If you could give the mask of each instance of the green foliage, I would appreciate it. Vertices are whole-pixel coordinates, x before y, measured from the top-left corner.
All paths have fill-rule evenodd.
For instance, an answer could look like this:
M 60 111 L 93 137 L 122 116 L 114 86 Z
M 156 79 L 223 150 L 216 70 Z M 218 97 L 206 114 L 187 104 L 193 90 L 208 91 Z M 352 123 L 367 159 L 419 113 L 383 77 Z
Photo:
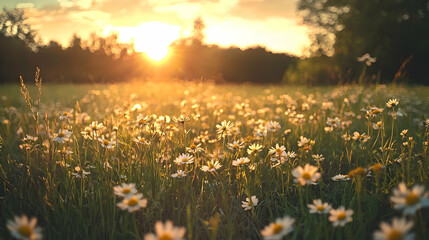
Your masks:
M 406 78 L 419 83 L 426 83 L 429 78 L 429 71 L 425 66 L 428 58 L 429 48 L 428 44 L 429 38 L 429 10 L 426 0 L 400 0 L 396 1 L 386 0 L 365 1 L 357 0 L 348 1 L 338 0 L 301 0 L 298 4 L 298 8 L 303 17 L 304 22 L 313 28 L 311 37 L 313 41 L 310 51 L 316 56 L 323 55 L 333 56 L 335 62 L 344 73 L 356 79 L 361 71 L 360 65 L 356 62 L 356 58 L 368 53 L 378 58 L 372 69 L 369 69 L 371 75 L 381 71 L 381 76 L 384 81 L 391 81 L 395 78 Z M 401 68 L 404 62 L 408 63 Z
M 16 9 L 10 10 L 4 9 L 0 11 L 0 37 L 3 38 L 5 37 L 10 38 L 15 38 L 24 41 L 27 46 L 34 49 L 38 44 L 36 40 L 36 33 L 27 22 L 26 23 L 27 19 L 24 15 L 24 11 L 21 9 Z
M 286 72 L 283 79 L 283 83 L 291 84 L 320 85 L 332 85 L 340 83 L 342 80 L 341 72 L 338 66 L 336 66 L 332 58 L 325 56 L 321 56 L 319 57 L 313 57 L 311 58 L 298 60 L 297 63 L 289 67 Z

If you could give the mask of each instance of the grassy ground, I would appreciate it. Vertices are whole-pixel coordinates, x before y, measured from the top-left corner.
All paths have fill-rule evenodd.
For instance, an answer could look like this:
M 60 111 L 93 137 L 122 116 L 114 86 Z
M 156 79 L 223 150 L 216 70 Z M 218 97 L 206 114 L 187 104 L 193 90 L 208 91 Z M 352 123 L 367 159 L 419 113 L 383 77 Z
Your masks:
M 245 86 L 180 83 L 148 83 L 120 85 L 43 85 L 40 104 L 37 104 L 37 88 L 30 86 L 31 112 L 17 86 L 1 86 L 0 131 L 1 140 L 0 159 L 0 236 L 7 240 L 12 237 L 6 226 L 7 220 L 23 214 L 36 217 L 44 239 L 140 239 L 154 230 L 155 222 L 171 220 L 175 225 L 186 228 L 185 239 L 259 239 L 265 226 L 286 215 L 296 219 L 286 239 L 369 239 L 380 229 L 380 222 L 390 222 L 396 217 L 414 223 L 409 230 L 419 240 L 429 235 L 428 202 L 427 190 L 417 197 L 417 202 L 407 201 L 403 210 L 392 200 L 393 192 L 402 181 L 410 189 L 416 186 L 429 187 L 428 127 L 424 123 L 429 117 L 429 88 L 422 87 L 376 86 L 364 88 L 358 86 L 313 88 L 278 86 Z M 134 183 L 137 191 L 147 200 L 147 206 L 132 212 L 120 209 L 117 204 L 123 201 L 123 197 L 115 195 L 113 188 L 122 183 Z M 351 221 L 335 228 L 329 218 L 334 213 L 310 214 L 308 204 L 319 198 L 336 209 L 341 206 L 354 211 Z M 308 179 L 302 174 L 306 184 L 302 185 L 291 172 L 307 164 L 317 167 L 317 174 L 309 173 L 314 179 Z M 174 161 L 184 152 L 195 158 L 192 164 L 178 164 Z M 242 208 L 242 201 L 255 195 L 259 202 L 249 210 Z M 233 161 L 246 156 L 251 161 L 238 167 L 233 165 Z M 226 126 L 223 132 L 215 126 L 224 121 L 232 123 L 234 127 Z M 56 141 L 61 128 L 68 135 L 62 143 Z M 104 124 L 98 130 L 86 128 L 94 121 Z M 385 106 L 389 99 L 397 99 L 400 104 L 394 107 Z M 346 175 L 347 181 L 335 181 L 331 178 L 339 174 Z M 230 144 L 238 140 L 243 148 L 230 150 Z M 263 147 L 253 153 L 247 152 L 254 143 Z M 187 174 L 182 178 L 171 177 L 180 169 Z M 149 144 L 134 141 L 138 137 L 145 138 Z M 315 162 L 316 154 L 323 155 L 324 160 Z M 278 155 L 269 153 L 278 144 Z M 278 233 L 271 224 L 271 234 Z M 38 138 L 32 141 L 26 134 Z M 406 200 L 410 193 L 400 196 Z M 205 166 L 214 171 L 203 171 Z M 216 160 L 222 166 L 216 169 Z

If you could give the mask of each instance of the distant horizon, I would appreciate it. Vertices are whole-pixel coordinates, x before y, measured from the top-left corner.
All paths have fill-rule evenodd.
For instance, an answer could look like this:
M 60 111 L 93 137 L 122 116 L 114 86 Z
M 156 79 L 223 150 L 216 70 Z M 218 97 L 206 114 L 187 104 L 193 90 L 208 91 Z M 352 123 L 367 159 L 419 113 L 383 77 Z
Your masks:
M 297 0 L 238 0 L 232 1 L 222 0 L 218 2 L 208 1 L 186 1 L 164 0 L 159 1 L 149 0 L 142 1 L 128 0 L 119 2 L 111 0 L 43 0 L 39 1 L 33 0 L 22 1 L 6 0 L 0 6 L 7 9 L 20 8 L 24 10 L 29 23 L 46 45 L 51 40 L 57 42 L 64 46 L 68 46 L 74 33 L 86 40 L 92 32 L 105 36 L 113 32 L 118 32 L 120 42 L 126 42 L 134 39 L 136 50 L 150 55 L 157 48 L 155 56 L 163 53 L 171 42 L 179 38 L 191 36 L 194 20 L 199 17 L 203 19 L 205 26 L 205 43 L 209 45 L 215 44 L 221 47 L 236 47 L 243 49 L 260 46 L 274 53 L 283 53 L 301 57 L 310 43 L 307 27 L 301 24 L 296 11 Z

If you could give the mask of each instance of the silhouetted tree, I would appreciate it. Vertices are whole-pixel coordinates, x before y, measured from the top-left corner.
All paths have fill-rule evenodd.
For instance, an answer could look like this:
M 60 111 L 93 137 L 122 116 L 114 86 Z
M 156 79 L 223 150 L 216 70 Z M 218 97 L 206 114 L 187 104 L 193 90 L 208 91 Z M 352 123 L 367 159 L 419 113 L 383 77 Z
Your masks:
M 82 49 L 83 44 L 82 41 L 81 37 L 80 37 L 76 34 L 75 33 L 72 37 L 71 41 L 70 42 L 70 47 L 73 48 L 78 48 Z
M 37 46 L 36 33 L 26 21 L 28 19 L 24 15 L 24 11 L 21 9 L 16 9 L 8 10 L 4 8 L 0 13 L 0 34 L 6 37 L 18 38 L 26 43 L 30 47 L 33 49 Z
M 205 35 L 204 31 L 206 27 L 204 22 L 202 18 L 200 17 L 199 17 L 194 20 L 192 35 L 192 40 L 198 43 L 202 43 L 201 44 L 205 41 Z
M 31 78 L 34 74 L 35 67 L 32 63 L 35 54 L 34 51 L 38 45 L 36 39 L 36 33 L 27 22 L 22 10 L 16 9 L 10 10 L 4 9 L 0 11 L 0 82 L 12 81 L 16 81 L 21 74 L 26 79 Z

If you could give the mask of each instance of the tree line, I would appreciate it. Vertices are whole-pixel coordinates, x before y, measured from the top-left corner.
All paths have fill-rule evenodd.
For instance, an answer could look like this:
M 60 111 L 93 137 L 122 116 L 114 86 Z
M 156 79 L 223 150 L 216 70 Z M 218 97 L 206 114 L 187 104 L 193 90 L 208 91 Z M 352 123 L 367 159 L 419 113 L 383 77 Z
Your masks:
M 0 35 L 0 78 L 2 83 L 15 83 L 21 74 L 24 79 L 31 79 L 37 66 L 41 69 L 44 82 L 66 83 L 113 83 L 133 80 L 142 81 L 153 78 L 163 78 L 167 79 L 176 78 L 184 80 L 209 79 L 220 83 L 227 82 L 242 83 L 246 82 L 259 83 L 280 83 L 286 70 L 290 64 L 296 61 L 296 57 L 285 54 L 275 54 L 259 46 L 243 50 L 235 47 L 227 48 L 222 48 L 216 45 L 208 45 L 204 43 L 204 24 L 201 18 L 196 19 L 194 23 L 194 34 L 190 37 L 176 40 L 170 47 L 170 53 L 168 58 L 160 64 L 153 62 L 142 54 L 135 51 L 132 43 L 119 43 L 117 34 L 113 33 L 105 37 L 93 33 L 85 40 L 75 34 L 70 41 L 69 46 L 64 47 L 54 41 L 44 44 L 36 40 L 37 33 L 25 21 L 23 11 L 18 9 L 10 10 L 4 9 L 1 14 L 0 21 L 1 30 Z
M 252 47 L 244 50 L 236 47 L 225 48 L 206 44 L 204 33 L 205 26 L 201 17 L 194 21 L 193 33 L 190 37 L 178 39 L 171 44 L 169 57 L 160 64 L 155 63 L 142 54 L 135 51 L 132 43 L 119 43 L 117 33 L 106 36 L 99 36 L 94 33 L 84 39 L 75 34 L 67 47 L 54 41 L 44 44 L 37 40 L 39 35 L 26 22 L 23 11 L 18 9 L 0 11 L 0 83 L 16 82 L 21 74 L 26 80 L 31 78 L 36 67 L 41 68 L 44 82 L 101 83 L 123 82 L 133 80 L 164 79 L 204 80 L 209 79 L 217 82 L 246 83 L 287 83 L 317 85 L 360 82 L 367 83 L 403 82 L 425 84 L 429 84 L 429 69 L 427 65 L 429 57 L 429 5 L 427 0 L 373 0 L 369 1 L 355 0 L 298 0 L 298 12 L 307 26 L 311 28 L 311 43 L 306 52 L 309 57 L 301 59 L 291 55 L 273 53 L 261 46 Z M 369 65 L 358 61 L 359 57 L 369 55 L 375 60 Z

